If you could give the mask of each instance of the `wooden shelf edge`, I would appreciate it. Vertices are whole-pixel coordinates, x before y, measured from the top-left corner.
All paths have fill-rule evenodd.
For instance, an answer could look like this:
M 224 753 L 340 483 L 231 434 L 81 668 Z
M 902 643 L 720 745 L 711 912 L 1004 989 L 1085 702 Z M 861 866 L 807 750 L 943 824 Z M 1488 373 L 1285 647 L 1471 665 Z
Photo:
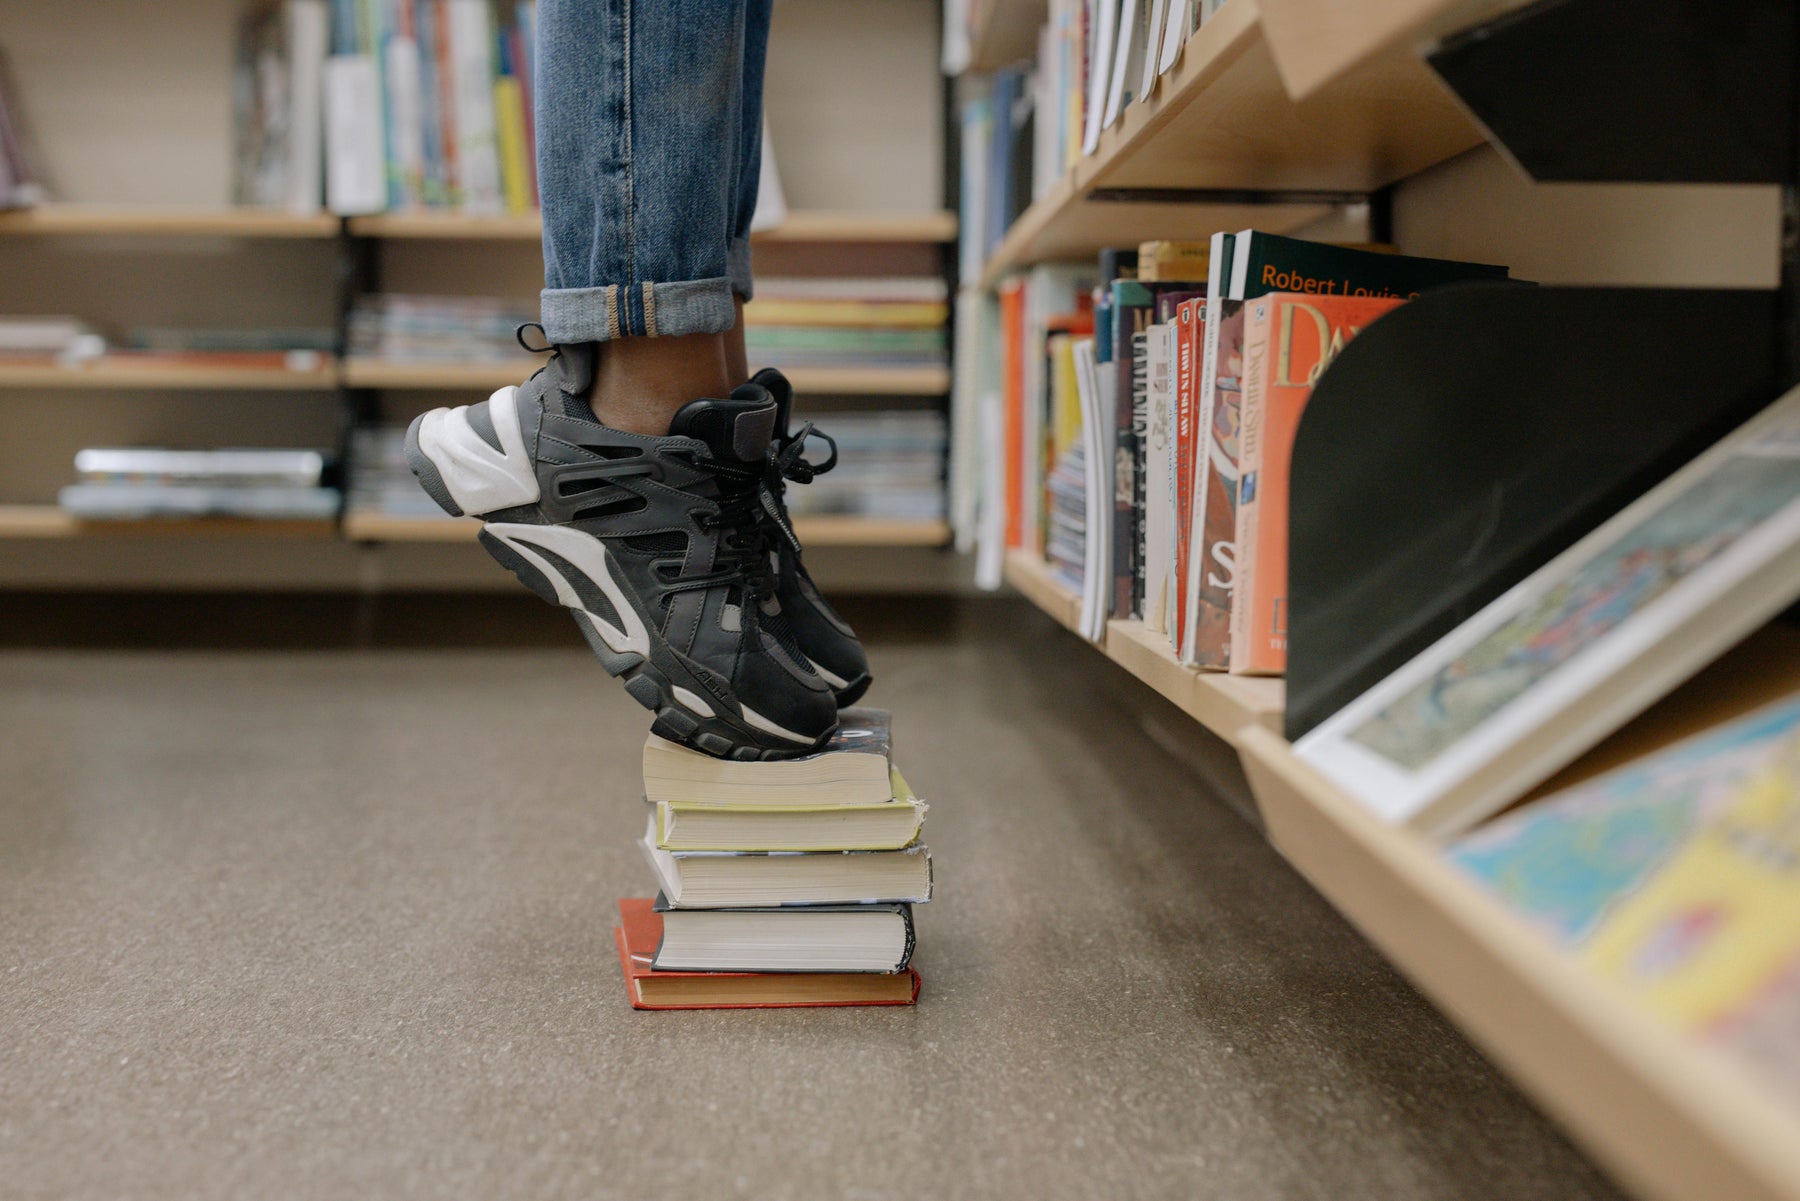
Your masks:
M 213 366 L 185 363 L 141 363 L 103 358 L 91 364 L 71 367 L 14 361 L 0 363 L 0 388 L 112 389 L 129 390 L 182 389 L 319 391 L 336 389 L 340 379 L 334 362 L 313 370 L 299 371 L 270 367 Z
M 0 540 L 23 539 L 64 539 L 86 537 L 268 537 L 325 539 L 336 535 L 336 522 L 326 518 L 310 519 L 294 518 L 280 519 L 213 517 L 197 518 L 177 517 L 108 521 L 78 519 L 52 504 L 0 505 Z
M 1109 620 L 1104 644 L 1095 648 L 1229 743 L 1236 744 L 1246 728 L 1256 726 L 1272 732 L 1280 729 L 1285 695 L 1284 681 L 1272 678 L 1250 678 L 1215 672 L 1204 672 L 1180 663 L 1162 634 L 1150 630 L 1141 620 Z M 1078 633 L 1080 600 L 1051 575 L 1046 564 L 1030 551 L 1015 549 L 1007 553 L 1003 573 L 1010 584 L 1064 627 Z
M 166 208 L 50 203 L 34 207 L 0 212 L 0 236 L 65 236 L 88 235 L 293 238 L 323 239 L 335 237 L 340 229 L 339 219 L 327 212 L 301 213 L 252 208 Z
M 1381 823 L 1295 756 L 1289 744 L 1271 730 L 1243 730 L 1238 747 L 1271 840 L 1300 872 L 1600 1160 L 1643 1196 L 1665 1199 L 1724 1196 L 1773 1200 L 1800 1197 L 1800 1122 L 1731 1063 L 1669 1032 L 1585 973 L 1467 880 L 1418 834 Z
M 848 210 L 793 210 L 781 225 L 751 234 L 753 242 L 948 243 L 957 237 L 957 214 L 948 211 L 904 212 L 867 212 Z M 386 239 L 486 240 L 538 242 L 543 226 L 539 213 L 478 215 L 454 211 L 426 211 L 371 214 L 347 218 L 346 227 L 353 236 Z
M 793 522 L 796 534 L 809 547 L 842 546 L 936 547 L 948 544 L 950 533 L 947 522 L 930 520 L 891 520 L 843 516 L 796 517 Z M 388 542 L 472 542 L 480 527 L 480 521 L 466 518 L 459 519 L 397 516 L 376 511 L 351 509 L 344 514 L 343 537 L 353 541 Z

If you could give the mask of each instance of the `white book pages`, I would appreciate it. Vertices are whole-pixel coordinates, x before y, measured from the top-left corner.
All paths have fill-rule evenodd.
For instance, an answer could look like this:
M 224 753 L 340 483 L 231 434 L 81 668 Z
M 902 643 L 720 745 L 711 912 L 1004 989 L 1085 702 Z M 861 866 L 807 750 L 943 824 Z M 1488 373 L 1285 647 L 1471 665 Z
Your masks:
M 1085 121 L 1082 143 L 1082 155 L 1092 154 L 1097 146 L 1107 99 L 1109 78 L 1116 38 L 1116 28 L 1121 6 L 1133 0 L 1097 0 L 1094 9 L 1094 25 L 1089 44 L 1088 62 L 1089 76 L 1086 94 Z
M 1133 91 L 1142 72 L 1143 34 L 1148 22 L 1148 0 L 1123 0 L 1116 37 L 1116 46 L 1110 73 L 1106 111 L 1103 118 L 1103 127 L 1109 128 L 1116 124 L 1120 114 L 1133 95 Z
M 1134 99 L 1142 100 L 1151 94 L 1158 75 L 1157 66 L 1161 53 L 1161 46 L 1170 0 L 1154 0 L 1149 10 L 1149 15 L 1143 38 L 1143 51 L 1138 82 Z
M 1193 5 L 1198 0 L 1168 0 L 1168 4 L 1157 66 L 1158 75 L 1166 74 L 1176 62 L 1187 35 Z

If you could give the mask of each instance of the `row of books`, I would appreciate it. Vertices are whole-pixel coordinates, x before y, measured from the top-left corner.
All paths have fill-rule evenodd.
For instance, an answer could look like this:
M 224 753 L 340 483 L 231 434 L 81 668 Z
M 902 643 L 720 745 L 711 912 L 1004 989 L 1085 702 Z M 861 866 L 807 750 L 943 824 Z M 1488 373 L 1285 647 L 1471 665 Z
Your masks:
M 39 176 L 34 143 L 27 135 L 23 113 L 13 89 L 10 73 L 4 60 L 0 58 L 0 210 L 37 204 L 46 199 L 46 190 Z
M 996 72 L 985 94 L 972 97 L 962 107 L 961 274 L 966 280 L 978 277 L 984 264 L 1029 202 L 1046 194 L 1076 163 L 1096 149 L 1101 133 L 1116 124 L 1125 110 L 1153 94 L 1159 79 L 1173 68 L 1189 38 L 1217 11 L 1223 0 L 1050 0 L 1035 62 L 1013 64 Z
M 177 517 L 223 517 L 273 519 L 331 519 L 338 513 L 340 493 L 325 482 L 329 461 L 324 452 L 308 449 L 234 449 L 178 450 L 154 448 L 84 448 L 74 458 L 77 481 L 60 489 L 58 505 L 72 516 L 89 520 L 130 520 Z
M 926 810 L 892 762 L 891 716 L 883 710 L 851 707 L 840 714 L 840 728 L 823 749 L 800 759 L 749 763 L 718 759 L 650 734 L 643 751 L 644 793 L 649 811 L 641 846 L 659 889 L 656 898 L 624 898 L 615 932 L 630 1003 L 637 1008 L 702 1008 L 804 1005 L 911 1004 L 920 982 L 910 965 L 915 943 L 912 906 L 931 899 L 931 860 L 921 836 Z
M 767 366 L 863 366 L 908 367 L 942 365 L 947 357 L 948 292 L 945 280 L 936 276 L 820 278 L 763 278 L 756 281 L 754 298 L 744 308 L 745 347 L 753 361 Z
M 1359 331 L 1424 288 L 1467 279 L 1504 278 L 1505 268 L 1418 258 L 1369 248 L 1331 246 L 1247 230 L 1198 243 L 1157 243 L 1103 253 L 1097 267 L 1047 265 L 1002 284 L 995 346 L 1003 367 L 991 402 L 998 406 L 999 453 L 991 481 L 1005 546 L 1033 549 L 1081 599 L 1081 632 L 1099 641 L 1109 619 L 1137 618 L 1165 636 L 1184 664 L 1245 674 L 1280 674 L 1285 668 L 1287 462 L 1300 415 L 1318 375 Z
M 391 294 L 357 296 L 348 321 L 348 353 L 398 362 L 520 362 L 522 380 L 532 369 L 517 339 L 517 329 L 537 319 L 531 307 L 494 298 Z
M 790 488 L 785 497 L 794 516 L 853 516 L 873 519 L 939 521 L 946 517 L 946 503 L 943 476 L 947 444 L 946 421 L 942 411 L 933 409 L 803 413 L 835 441 L 838 459 L 835 465 L 803 487 Z
M 480 213 L 529 212 L 538 204 L 531 88 L 536 19 L 535 0 L 260 0 L 249 8 L 240 27 L 234 88 L 235 148 L 234 201 L 310 213 L 321 205 L 345 215 L 418 207 L 458 207 Z

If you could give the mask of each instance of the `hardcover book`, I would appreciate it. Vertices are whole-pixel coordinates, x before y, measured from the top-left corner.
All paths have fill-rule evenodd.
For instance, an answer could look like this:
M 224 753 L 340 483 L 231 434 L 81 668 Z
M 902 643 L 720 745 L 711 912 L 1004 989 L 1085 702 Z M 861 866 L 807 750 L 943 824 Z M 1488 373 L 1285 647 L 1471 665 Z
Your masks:
M 890 781 L 891 719 L 886 710 L 854 706 L 839 713 L 839 726 L 821 750 L 798 758 L 777 761 L 743 762 L 716 758 L 650 734 L 642 752 L 645 795 L 650 802 L 683 802 L 696 805 L 773 806 L 804 804 L 816 806 L 880 804 L 893 798 Z
M 916 942 L 911 907 L 903 904 L 873 904 L 747 909 L 688 910 L 674 908 L 659 894 L 653 907 L 662 918 L 663 933 L 651 966 L 661 971 L 843 972 L 892 974 L 906 970 Z
M 798 851 L 891 850 L 906 847 L 918 838 L 928 806 L 916 798 L 898 770 L 890 771 L 891 800 L 865 805 L 819 805 L 803 804 L 743 807 L 689 802 L 662 802 L 654 804 L 657 846 L 665 850 Z
M 1175 555 L 1172 577 L 1174 593 L 1171 615 L 1171 643 L 1178 651 L 1185 644 L 1189 611 L 1190 563 L 1194 546 L 1193 499 L 1199 428 L 1197 408 L 1199 396 L 1200 350 L 1206 318 L 1207 300 L 1197 299 L 1181 303 L 1177 309 L 1174 421 L 1176 432 L 1173 487 Z
M 809 852 L 668 851 L 656 846 L 656 817 L 652 815 L 640 844 L 670 904 L 678 908 L 751 908 L 796 905 L 834 905 L 866 902 L 923 903 L 930 900 L 932 880 L 928 849 L 918 841 L 898 850 Z
M 1558 770 L 1794 601 L 1800 574 L 1800 389 L 1795 389 L 1686 465 L 1299 740 L 1295 752 L 1384 819 L 1430 832 L 1454 833 L 1497 810 Z
M 1377 318 L 1404 302 L 1399 299 L 1273 293 L 1247 303 L 1243 350 L 1237 502 L 1231 543 L 1235 552 L 1235 585 L 1230 594 L 1230 669 L 1234 674 L 1281 675 L 1286 665 L 1288 470 L 1298 423 L 1315 382 L 1343 346 Z
M 698 1009 L 873 1005 L 910 1005 L 916 1001 L 920 984 L 917 972 L 909 968 L 898 974 L 852 973 L 738 973 L 657 971 L 652 964 L 663 934 L 663 923 L 650 898 L 626 898 L 619 901 L 620 923 L 614 930 L 630 1004 L 637 1009 Z

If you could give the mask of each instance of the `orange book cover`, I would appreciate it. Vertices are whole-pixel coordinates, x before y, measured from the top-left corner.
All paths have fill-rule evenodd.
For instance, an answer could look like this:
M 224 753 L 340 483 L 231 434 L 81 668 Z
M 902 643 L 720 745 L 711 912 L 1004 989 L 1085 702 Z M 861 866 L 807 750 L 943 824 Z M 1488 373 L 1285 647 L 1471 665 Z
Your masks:
M 1230 671 L 1235 674 L 1274 675 L 1285 672 L 1287 645 L 1287 569 L 1289 466 L 1297 427 L 1315 382 L 1344 346 L 1373 321 L 1404 302 L 1401 298 L 1272 293 L 1246 302 L 1241 383 L 1239 500 L 1236 516 L 1236 580 L 1230 607 Z
M 630 1004 L 637 1009 L 722 1009 L 835 1006 L 906 1005 L 915 1004 L 921 984 L 917 972 L 911 969 L 895 974 L 847 973 L 767 973 L 656 971 L 650 966 L 662 938 L 662 919 L 651 898 L 619 899 L 620 923 L 614 930 Z
M 1015 548 L 1024 546 L 1025 473 L 1024 390 L 1024 317 L 1025 287 L 1023 278 L 1014 278 L 1003 285 L 1000 294 L 1001 370 L 1001 392 L 1005 445 L 1005 546 Z

